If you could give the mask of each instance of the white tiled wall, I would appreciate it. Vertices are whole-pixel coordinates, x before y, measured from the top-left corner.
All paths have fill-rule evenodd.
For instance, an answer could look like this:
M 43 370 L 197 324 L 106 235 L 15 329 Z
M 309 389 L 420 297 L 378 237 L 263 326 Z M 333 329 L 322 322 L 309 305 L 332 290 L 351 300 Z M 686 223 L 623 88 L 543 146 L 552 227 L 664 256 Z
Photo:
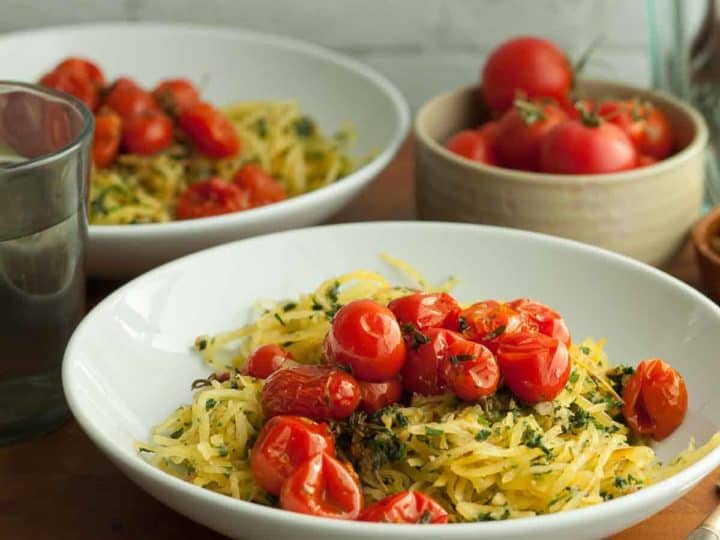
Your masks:
M 587 68 L 589 74 L 647 85 L 648 75 L 644 0 L 1 0 L 3 16 L 0 20 L 0 31 L 100 20 L 156 20 L 221 25 L 285 34 L 325 45 L 360 58 L 383 72 L 401 88 L 413 107 L 442 90 L 474 81 L 485 56 L 494 44 L 512 35 L 531 33 L 553 38 L 573 56 L 577 57 L 595 38 L 603 38 Z

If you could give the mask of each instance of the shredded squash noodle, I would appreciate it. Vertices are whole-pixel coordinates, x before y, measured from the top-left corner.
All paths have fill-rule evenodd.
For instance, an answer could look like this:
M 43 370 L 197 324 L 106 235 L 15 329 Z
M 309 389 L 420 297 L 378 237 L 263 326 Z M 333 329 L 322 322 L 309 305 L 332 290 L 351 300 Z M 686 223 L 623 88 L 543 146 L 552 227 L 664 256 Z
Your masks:
M 631 434 L 620 413 L 622 387 L 630 370 L 611 366 L 600 341 L 586 339 L 571 346 L 572 371 L 566 387 L 554 401 L 530 406 L 518 402 L 504 389 L 476 403 L 461 402 L 450 393 L 438 396 L 414 396 L 408 406 L 390 406 L 370 416 L 360 412 L 332 424 L 338 455 L 353 464 L 360 477 L 367 504 L 406 489 L 420 490 L 440 502 L 454 522 L 505 519 L 557 512 L 591 505 L 637 491 L 685 468 L 720 445 L 720 433 L 698 448 L 692 440 L 687 449 L 667 465 L 660 462 L 651 447 Z M 260 399 L 263 381 L 239 373 L 251 351 L 262 344 L 283 344 L 300 363 L 319 363 L 322 343 L 336 309 L 352 300 L 369 297 L 383 304 L 412 290 L 393 286 L 382 276 L 370 271 L 357 271 L 323 282 L 315 291 L 292 300 L 258 302 L 258 318 L 247 326 L 216 335 L 197 337 L 194 347 L 214 372 L 207 380 L 196 381 L 193 402 L 176 410 L 154 430 L 151 441 L 137 446 L 160 469 L 205 488 L 239 498 L 265 504 L 277 504 L 273 497 L 257 487 L 249 463 L 249 452 L 263 421 Z M 416 290 L 448 290 L 454 283 L 453 279 L 434 289 L 405 262 L 386 259 L 416 282 Z

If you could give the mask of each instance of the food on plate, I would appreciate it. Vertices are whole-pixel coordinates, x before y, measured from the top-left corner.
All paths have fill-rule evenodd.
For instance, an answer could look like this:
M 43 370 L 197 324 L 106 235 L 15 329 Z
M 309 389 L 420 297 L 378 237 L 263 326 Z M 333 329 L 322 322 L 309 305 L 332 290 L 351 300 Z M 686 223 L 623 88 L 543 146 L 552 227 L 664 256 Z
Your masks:
M 208 378 L 195 381 L 192 404 L 180 406 L 153 431 L 151 442 L 139 443 L 137 448 L 154 466 L 191 483 L 233 497 L 316 516 L 391 523 L 439 523 L 496 520 L 545 514 L 592 505 L 637 491 L 689 466 L 720 444 L 720 433 L 698 448 L 693 442 L 670 463 L 660 464 L 648 439 L 665 439 L 682 423 L 687 407 L 687 390 L 681 375 L 659 359 L 644 360 L 637 367 L 611 366 L 599 340 L 573 341 L 563 316 L 540 301 L 527 298 L 460 303 L 449 292 L 455 279 L 433 288 L 404 262 L 386 259 L 416 282 L 413 287 L 393 286 L 377 272 L 356 271 L 323 282 L 316 290 L 290 300 L 258 302 L 258 316 L 251 324 L 219 334 L 198 336 L 193 347 L 213 371 Z
M 483 68 L 478 95 L 491 118 L 476 128 L 465 129 L 450 136 L 444 145 L 449 151 L 472 161 L 505 168 L 554 174 L 603 174 L 649 166 L 670 156 L 676 146 L 672 126 L 663 112 L 651 102 L 639 98 L 616 99 L 612 96 L 592 100 L 579 94 L 573 84 L 576 74 L 564 53 L 552 42 L 536 37 L 519 37 L 501 44 L 489 56 Z
M 94 164 L 90 189 L 89 221 L 97 225 L 151 223 L 216 216 L 272 204 L 328 185 L 351 173 L 360 163 L 346 153 L 354 138 L 352 126 L 347 125 L 331 136 L 325 136 L 311 117 L 304 115 L 295 101 L 269 101 L 239 102 L 220 109 L 204 100 L 199 89 L 188 79 L 174 78 L 161 81 L 150 91 L 126 76 L 108 82 L 99 67 L 92 61 L 80 58 L 67 58 L 39 80 L 41 84 L 73 95 L 83 101 L 95 114 L 96 126 L 92 154 Z

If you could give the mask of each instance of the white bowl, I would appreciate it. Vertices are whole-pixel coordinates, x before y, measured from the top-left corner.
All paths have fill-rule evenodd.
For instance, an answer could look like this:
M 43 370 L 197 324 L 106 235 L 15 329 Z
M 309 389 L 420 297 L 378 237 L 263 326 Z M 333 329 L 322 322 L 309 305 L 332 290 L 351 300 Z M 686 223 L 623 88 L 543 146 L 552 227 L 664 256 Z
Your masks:
M 567 240 L 522 231 L 462 224 L 396 222 L 329 226 L 282 233 L 224 245 L 170 263 L 129 283 L 102 302 L 81 324 L 69 343 L 63 366 L 63 384 L 71 408 L 82 428 L 122 471 L 145 490 L 175 510 L 226 535 L 247 540 L 296 539 L 350 540 L 373 537 L 400 540 L 431 539 L 577 540 L 602 538 L 643 520 L 683 495 L 720 464 L 720 448 L 675 476 L 636 493 L 592 507 L 551 515 L 498 522 L 430 526 L 371 524 L 337 521 L 297 514 L 233 499 L 186 483 L 149 465 L 134 451 L 133 442 L 148 439 L 152 428 L 178 406 L 191 400 L 190 381 L 207 375 L 207 370 L 190 350 L 195 336 L 232 327 L 247 321 L 250 307 L 257 298 L 288 297 L 313 289 L 324 279 L 357 268 L 377 269 L 400 283 L 402 277 L 382 263 L 377 254 L 386 252 L 409 261 L 436 282 L 454 274 L 462 280 L 455 292 L 460 299 L 532 296 L 551 304 L 564 315 L 574 336 L 608 337 L 607 352 L 616 363 L 630 363 L 656 354 L 668 361 L 685 376 L 690 395 L 689 412 L 681 428 L 656 447 L 662 460 L 682 450 L 692 436 L 702 443 L 720 428 L 720 401 L 715 374 L 720 340 L 720 309 L 695 290 L 662 272 L 619 255 Z
M 357 132 L 357 144 L 350 150 L 359 156 L 377 148 L 378 154 L 370 163 L 332 185 L 278 204 L 224 216 L 164 224 L 90 226 L 88 273 L 93 276 L 114 278 L 130 276 L 182 255 L 216 244 L 260 234 L 317 224 L 333 215 L 361 191 L 392 159 L 407 134 L 409 123 L 409 109 L 400 92 L 380 74 L 359 62 L 317 46 L 292 39 L 247 31 L 183 25 L 118 23 L 60 27 L 5 35 L 0 38 L 0 61 L 3 79 L 35 81 L 67 55 L 81 55 L 96 60 L 109 78 L 128 74 L 149 87 L 167 76 L 186 76 L 200 84 L 203 96 L 215 104 L 222 105 L 242 100 L 297 98 L 303 111 L 315 118 L 327 133 L 346 121 L 353 122 Z

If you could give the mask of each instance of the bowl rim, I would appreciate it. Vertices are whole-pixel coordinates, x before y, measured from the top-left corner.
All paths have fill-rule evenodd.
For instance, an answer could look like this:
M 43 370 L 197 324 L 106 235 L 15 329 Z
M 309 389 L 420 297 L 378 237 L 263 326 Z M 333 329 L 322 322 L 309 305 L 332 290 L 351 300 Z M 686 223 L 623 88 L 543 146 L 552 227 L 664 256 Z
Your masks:
M 503 180 L 529 184 L 577 185 L 604 184 L 632 181 L 638 181 L 670 169 L 687 161 L 692 157 L 703 151 L 708 141 L 708 129 L 704 119 L 697 109 L 667 93 L 652 89 L 648 89 L 618 81 L 600 78 L 581 78 L 580 84 L 599 84 L 611 86 L 617 89 L 630 90 L 651 98 L 658 98 L 676 109 L 690 121 L 694 129 L 694 137 L 685 148 L 663 160 L 645 167 L 620 172 L 596 174 L 557 174 L 518 170 L 475 162 L 452 153 L 427 133 L 425 118 L 430 110 L 443 101 L 457 98 L 477 90 L 478 85 L 466 85 L 437 95 L 425 102 L 417 111 L 414 121 L 414 134 L 418 141 L 436 156 L 463 168 L 472 174 L 492 175 Z
M 695 224 L 692 230 L 692 237 L 693 243 L 699 255 L 714 266 L 720 268 L 720 253 L 713 249 L 709 242 L 709 236 L 712 228 L 719 229 L 713 232 L 720 232 L 720 204 L 712 209 Z
M 171 261 L 153 269 L 130 281 L 112 293 L 93 308 L 77 327 L 69 342 L 64 355 L 62 367 L 62 381 L 69 407 L 82 429 L 101 450 L 133 479 L 143 478 L 170 491 L 178 491 L 189 499 L 207 502 L 238 513 L 239 517 L 250 511 L 269 521 L 280 520 L 290 524 L 339 534 L 358 526 L 358 522 L 304 515 L 237 499 L 201 488 L 161 471 L 128 449 L 119 447 L 103 432 L 95 428 L 94 422 L 82 407 L 72 382 L 79 365 L 75 359 L 82 335 L 91 324 L 94 316 L 113 307 L 127 291 L 137 286 L 141 281 L 207 256 L 212 252 L 229 251 L 236 248 L 238 244 L 251 245 L 271 238 L 313 234 L 317 230 L 331 229 L 370 228 L 395 229 L 406 234 L 408 227 L 418 229 L 441 228 L 450 231 L 464 229 L 527 238 L 549 245 L 557 245 L 609 259 L 631 270 L 642 271 L 672 287 L 679 288 L 697 302 L 706 306 L 720 319 L 720 307 L 688 284 L 656 268 L 626 256 L 595 246 L 568 239 L 530 231 L 493 226 L 451 222 L 413 221 L 380 221 L 376 222 L 333 224 L 285 231 L 248 238 L 205 249 Z M 411 536 L 429 540 L 437 538 L 437 533 L 441 531 L 451 538 L 459 538 L 470 533 L 485 532 L 489 534 L 529 534 L 539 525 L 548 526 L 554 521 L 557 528 L 582 526 L 586 518 L 591 517 L 596 521 L 612 519 L 619 510 L 623 516 L 644 508 L 647 504 L 662 498 L 661 493 L 681 494 L 712 472 L 720 463 L 720 448 L 715 448 L 695 463 L 668 478 L 628 495 L 591 506 L 558 513 L 493 522 L 475 522 L 419 527 L 409 524 L 363 523 L 369 532 L 377 533 L 389 538 L 404 538 Z
M 321 59 L 350 71 L 366 79 L 390 100 L 394 113 L 392 132 L 388 142 L 376 156 L 371 160 L 340 180 L 316 190 L 299 195 L 278 203 L 234 213 L 191 220 L 181 220 L 159 223 L 124 225 L 89 225 L 90 240 L 129 239 L 135 237 L 159 237 L 168 234 L 179 234 L 190 233 L 196 235 L 208 232 L 238 227 L 251 227 L 296 213 L 301 213 L 317 205 L 321 206 L 326 201 L 340 197 L 369 183 L 394 157 L 408 136 L 411 119 L 410 108 L 404 95 L 387 77 L 365 63 L 323 46 L 302 40 L 277 34 L 227 26 L 216 26 L 205 24 L 150 22 L 99 22 L 62 25 L 11 32 L 0 36 L 0 47 L 15 39 L 28 39 L 45 35 L 66 34 L 99 31 L 109 32 L 122 31 L 205 34 L 211 34 L 263 43 Z

